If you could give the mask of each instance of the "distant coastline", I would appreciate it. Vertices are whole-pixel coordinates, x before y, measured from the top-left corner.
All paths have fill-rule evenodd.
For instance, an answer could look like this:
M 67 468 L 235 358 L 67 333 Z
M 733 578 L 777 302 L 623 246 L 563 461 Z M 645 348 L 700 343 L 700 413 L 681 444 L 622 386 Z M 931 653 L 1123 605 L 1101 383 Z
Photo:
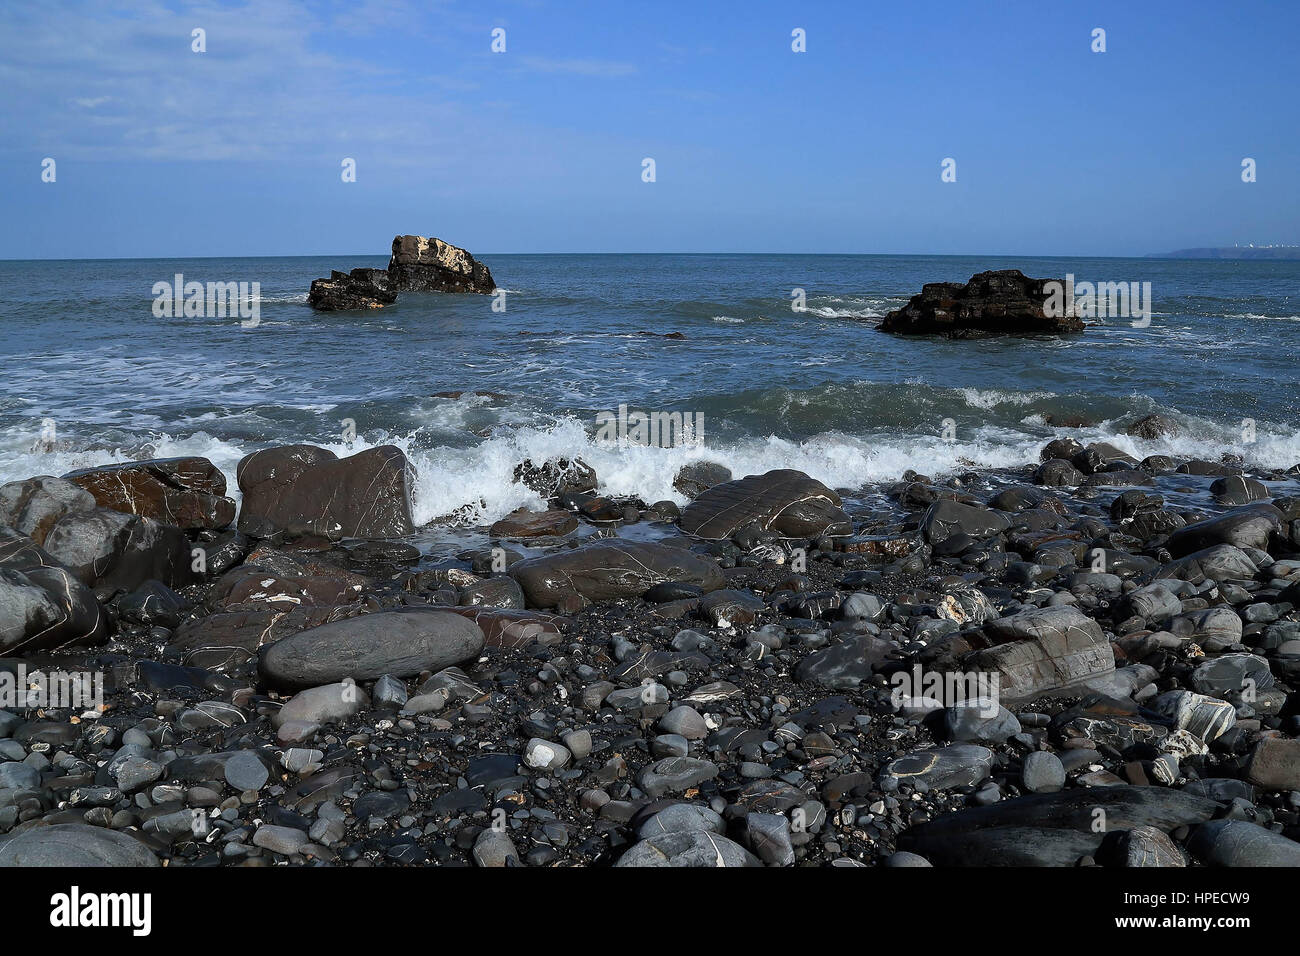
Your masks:
M 1145 258 L 1265 260 L 1300 260 L 1300 246 L 1256 246 L 1206 247 L 1182 249 L 1164 253 L 1150 254 Z

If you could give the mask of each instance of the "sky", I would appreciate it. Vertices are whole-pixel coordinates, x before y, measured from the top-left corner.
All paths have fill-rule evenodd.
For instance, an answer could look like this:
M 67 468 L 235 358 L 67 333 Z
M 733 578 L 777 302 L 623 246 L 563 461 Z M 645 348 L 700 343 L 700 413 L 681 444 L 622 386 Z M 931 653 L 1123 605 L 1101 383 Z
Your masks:
M 395 234 L 435 235 L 479 254 L 590 252 L 753 252 L 1123 256 L 1233 243 L 1300 243 L 1300 133 L 1296 65 L 1300 3 L 1035 0 L 948 2 L 532 2 L 525 0 L 195 3 L 0 2 L 0 259 L 300 255 L 385 255 Z M 1255 160 L 1256 182 L 1241 181 L 1244 158 Z M 942 181 L 944 159 L 955 160 L 955 182 Z M 343 181 L 345 159 L 355 160 L 355 182 Z M 1093 52 L 1097 28 L 1105 31 L 1105 52 Z M 642 179 L 646 158 L 654 159 L 654 182 Z M 504 30 L 504 53 L 492 49 L 496 29 Z M 802 29 L 807 50 L 791 49 Z

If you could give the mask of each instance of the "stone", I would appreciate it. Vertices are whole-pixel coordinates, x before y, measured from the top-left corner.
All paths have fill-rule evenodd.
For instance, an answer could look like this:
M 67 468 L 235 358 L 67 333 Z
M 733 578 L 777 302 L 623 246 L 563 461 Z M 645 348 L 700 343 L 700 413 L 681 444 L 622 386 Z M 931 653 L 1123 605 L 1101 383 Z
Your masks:
M 818 481 L 801 472 L 788 469 L 778 469 L 717 485 L 704 491 L 682 510 L 679 526 L 683 532 L 700 538 L 718 540 L 729 538 L 749 525 L 790 538 L 805 538 L 823 535 L 849 535 L 852 531 L 852 523 L 842 509 L 839 495 Z
M 1188 525 L 1173 532 L 1165 545 L 1175 558 L 1182 558 L 1218 545 L 1266 550 L 1272 537 L 1284 535 L 1282 513 L 1270 503 L 1255 503 Z
M 571 752 L 561 744 L 536 738 L 531 738 L 525 747 L 523 755 L 523 763 L 527 766 L 534 769 L 549 771 L 559 770 L 568 765 L 572 758 Z
M 977 698 L 958 702 L 944 710 L 944 728 L 947 739 L 956 742 L 970 742 L 982 744 L 1000 744 L 1022 731 L 1020 722 L 1011 712 L 990 698 Z
M 290 856 L 299 852 L 310 841 L 307 832 L 292 827 L 264 824 L 257 829 L 253 836 L 253 844 L 281 855 Z
M 686 705 L 680 705 L 673 708 L 658 721 L 658 728 L 665 733 L 679 735 L 688 740 L 703 740 L 708 734 L 708 728 L 704 718 L 693 707 Z
M 745 840 L 750 850 L 755 853 L 764 864 L 771 866 L 789 866 L 795 862 L 795 854 L 791 839 L 790 821 L 784 815 L 767 813 L 751 813 L 746 815 L 744 828 Z
M 103 643 L 109 636 L 108 618 L 91 590 L 68 571 L 58 567 L 38 567 L 23 571 L 0 569 L 0 655 L 14 655 L 36 651 L 49 651 L 76 645 L 87 646 Z
M 676 803 L 658 811 L 639 824 L 636 831 L 638 838 L 643 840 L 670 833 L 697 831 L 724 835 L 726 828 L 721 816 L 707 807 L 698 804 Z
M 1062 789 L 1066 781 L 1066 770 L 1058 756 L 1050 751 L 1034 751 L 1025 756 L 1022 767 L 1022 784 L 1025 790 L 1031 793 L 1054 793 Z
M 550 500 L 562 495 L 576 495 L 595 490 L 598 484 L 596 472 L 582 459 L 553 458 L 537 465 L 530 459 L 526 459 L 514 468 L 512 481 L 523 484 L 544 499 Z
M 308 295 L 308 306 L 319 311 L 350 311 L 382 308 L 397 301 L 397 293 L 389 290 L 389 278 L 386 270 L 367 268 L 356 268 L 347 273 L 333 269 L 329 278 L 317 278 L 312 281 Z
M 1259 740 L 1251 754 L 1246 771 L 1246 780 L 1263 789 L 1273 791 L 1300 791 L 1300 740 L 1266 737 Z
M 494 537 L 510 539 L 521 539 L 539 537 L 560 537 L 568 534 L 577 529 L 579 521 L 571 512 L 553 509 L 536 513 L 523 507 L 508 514 L 491 525 L 488 532 Z
M 1200 861 L 1211 866 L 1234 867 L 1300 867 L 1300 844 L 1270 830 L 1248 821 L 1223 819 L 1212 821 L 1199 826 L 1188 841 L 1188 850 Z
M 796 667 L 795 676 L 800 683 L 815 683 L 838 689 L 853 689 L 866 680 L 870 680 L 874 672 L 873 665 L 885 659 L 892 649 L 892 644 L 882 639 L 866 633 L 849 637 L 824 649 L 812 653 L 803 658 Z
M 674 478 L 673 488 L 689 499 L 694 499 L 709 489 L 732 480 L 733 476 L 730 469 L 719 463 L 707 461 L 700 461 L 690 463 L 681 467 Z
M 298 693 L 284 704 L 271 720 L 273 728 L 281 730 L 287 727 L 314 727 L 320 724 L 342 720 L 358 712 L 370 703 L 364 691 L 351 682 L 340 682 L 309 688 Z
M 235 518 L 236 508 L 234 500 L 226 496 L 226 477 L 209 459 L 195 456 L 112 464 L 70 472 L 62 476 L 91 494 L 99 506 L 117 511 L 138 515 L 189 530 L 226 528 Z
M 971 652 L 962 659 L 965 670 L 997 673 L 1002 701 L 1016 701 L 1030 699 L 1045 692 L 1066 688 L 1085 680 L 1112 672 L 1115 667 L 1114 653 L 1099 625 L 1074 607 L 1063 605 L 1039 609 L 1031 609 L 987 622 L 983 629 L 996 646 Z
M 33 827 L 8 837 L 0 837 L 0 867 L 157 867 L 161 865 L 158 859 L 143 843 L 129 835 L 101 827 L 72 823 Z
M 489 827 L 481 832 L 476 839 L 473 848 L 473 856 L 477 865 L 481 867 L 496 868 L 505 867 L 510 864 L 519 865 L 518 851 L 508 833 Z
M 436 671 L 475 657 L 484 647 L 483 631 L 471 620 L 447 611 L 416 606 L 367 614 L 311 628 L 262 647 L 259 652 L 258 673 L 271 686 L 286 688 L 311 687 L 350 679 L 357 682 L 373 680 L 387 674 L 400 678 L 414 677 L 424 670 Z
M 10 482 L 0 486 L 0 524 L 30 538 L 38 546 L 43 543 L 48 532 L 59 519 L 70 513 L 89 512 L 97 506 L 94 496 L 76 484 L 65 479 L 48 476 L 38 476 L 27 480 Z
M 187 586 L 193 578 L 190 541 L 181 529 L 147 517 L 132 515 L 97 507 L 93 511 L 70 513 L 59 519 L 48 532 L 44 544 L 45 551 L 103 600 L 119 592 L 130 592 L 152 578 L 174 588 Z
M 1005 515 L 979 506 L 965 504 L 949 499 L 940 499 L 931 505 L 922 520 L 921 527 L 930 544 L 938 544 L 959 533 L 968 535 L 973 539 L 982 540 L 1004 532 L 1010 528 L 1011 522 Z
M 742 846 L 716 833 L 696 830 L 684 830 L 657 835 L 642 840 L 627 850 L 614 865 L 618 867 L 663 867 L 686 868 L 748 867 L 762 866 L 761 861 Z
M 941 335 L 949 338 L 963 339 L 1002 335 L 1055 335 L 1082 332 L 1085 324 L 1064 305 L 1064 281 L 1027 278 L 1017 269 L 977 273 L 966 283 L 944 282 L 924 284 L 921 294 L 913 296 L 903 308 L 888 313 L 879 328 L 883 332 L 908 335 Z M 1059 282 L 1061 306 L 1057 315 L 1048 315 L 1049 290 L 1048 282 Z
M 642 790 L 651 797 L 656 799 L 669 792 L 682 792 L 718 775 L 718 766 L 712 762 L 685 757 L 670 757 L 656 761 L 643 770 L 638 781 Z
M 531 608 L 553 608 L 573 593 L 592 603 L 639 596 L 654 585 L 666 581 L 681 581 L 694 584 L 706 591 L 718 589 L 725 581 L 717 564 L 680 547 L 621 539 L 603 539 L 579 547 L 517 562 L 509 568 L 509 573 L 521 585 Z
M 891 780 L 899 784 L 915 786 L 919 783 L 932 790 L 974 785 L 988 777 L 992 769 L 994 760 L 993 752 L 987 748 L 971 744 L 952 744 L 946 747 L 916 750 L 888 763 L 881 773 L 882 781 Z
M 1186 861 L 1181 851 L 1169 836 L 1156 828 L 1148 826 L 1137 826 L 1121 834 L 1121 848 L 1123 865 L 1127 867 L 1186 867 Z
M 335 540 L 343 537 L 376 538 L 405 536 L 413 533 L 412 500 L 414 472 L 401 449 L 390 445 L 376 446 L 341 460 L 330 450 L 308 445 L 277 446 L 245 456 L 237 466 L 237 480 L 243 495 L 238 530 L 257 537 L 269 537 L 278 533 L 319 536 Z
M 469 252 L 439 239 L 413 235 L 404 235 L 393 238 L 391 258 L 387 267 L 388 287 L 393 293 L 409 292 L 441 292 L 489 294 L 497 288 L 488 267 L 474 258 Z
M 225 763 L 224 774 L 226 782 L 235 790 L 239 792 L 261 790 L 266 784 L 269 778 L 268 768 L 256 754 L 248 750 L 235 752 Z

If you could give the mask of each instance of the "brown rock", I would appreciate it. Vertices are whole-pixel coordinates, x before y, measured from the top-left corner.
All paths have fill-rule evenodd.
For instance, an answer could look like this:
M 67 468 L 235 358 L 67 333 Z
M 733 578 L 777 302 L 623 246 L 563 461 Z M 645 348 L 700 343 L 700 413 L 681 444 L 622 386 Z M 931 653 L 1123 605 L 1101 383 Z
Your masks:
M 683 532 L 707 539 L 724 539 L 750 524 L 793 538 L 813 537 L 821 534 L 844 535 L 852 531 L 851 521 L 840 507 L 842 501 L 833 490 L 807 475 L 795 470 L 782 469 L 727 482 L 710 488 L 683 509 L 679 525 Z
M 376 538 L 406 536 L 414 531 L 411 496 L 414 474 L 402 450 L 392 445 L 379 446 L 340 460 L 329 450 L 309 445 L 293 445 L 272 448 L 250 454 L 240 461 L 236 476 L 244 497 L 238 524 L 239 530 L 257 537 L 268 537 L 280 531 L 293 535 L 316 535 L 335 540 L 342 537 Z
M 226 478 L 208 459 L 200 457 L 179 458 L 150 460 L 102 466 L 70 472 L 63 477 L 89 492 L 101 507 L 151 518 L 186 529 L 223 529 L 234 520 L 236 503 L 226 495 Z
M 553 509 L 541 512 L 532 512 L 525 508 L 520 508 L 497 521 L 490 527 L 489 532 L 493 537 L 510 538 L 556 537 L 572 533 L 578 526 L 577 518 L 569 512 Z

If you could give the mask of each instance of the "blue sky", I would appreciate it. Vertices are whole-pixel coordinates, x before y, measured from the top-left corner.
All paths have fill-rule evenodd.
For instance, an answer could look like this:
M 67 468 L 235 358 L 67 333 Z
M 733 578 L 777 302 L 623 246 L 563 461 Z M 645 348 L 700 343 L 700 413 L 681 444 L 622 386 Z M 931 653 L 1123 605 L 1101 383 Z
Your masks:
M 394 233 L 434 234 L 477 252 L 822 252 L 1137 256 L 1187 246 L 1300 241 L 1300 128 L 1296 98 L 1297 3 L 1145 2 L 768 2 L 544 3 L 525 0 L 199 3 L 0 3 L 0 258 L 384 254 Z M 1241 182 L 1242 157 L 1256 159 L 1258 182 Z M 957 161 L 957 182 L 940 182 L 940 162 Z M 357 160 L 357 182 L 340 180 L 344 157 Z M 207 52 L 191 52 L 192 29 L 205 29 Z M 806 30 L 807 53 L 790 50 L 794 28 Z M 506 53 L 490 51 L 495 27 L 506 30 Z M 1090 50 L 1095 27 L 1106 29 L 1106 53 Z M 45 157 L 57 161 L 55 183 L 40 181 Z M 641 181 L 644 157 L 655 158 L 657 181 Z

